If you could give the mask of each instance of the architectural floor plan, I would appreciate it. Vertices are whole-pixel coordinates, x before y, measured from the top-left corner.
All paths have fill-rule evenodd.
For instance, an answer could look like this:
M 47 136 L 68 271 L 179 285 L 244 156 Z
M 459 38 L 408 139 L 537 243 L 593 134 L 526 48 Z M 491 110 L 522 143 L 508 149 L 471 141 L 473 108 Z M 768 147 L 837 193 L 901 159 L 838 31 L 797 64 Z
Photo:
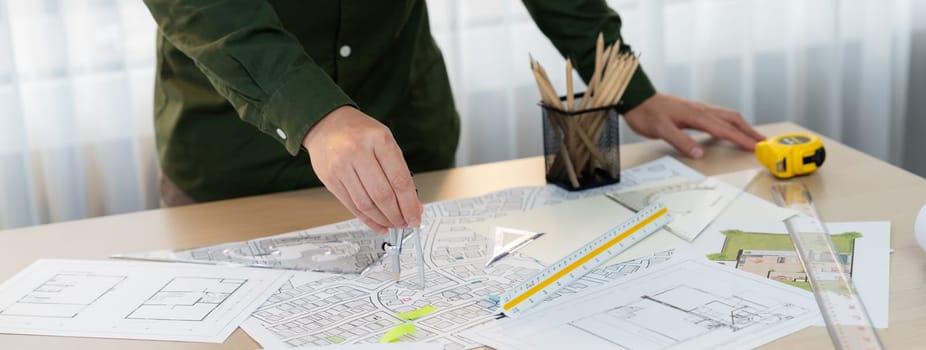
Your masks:
M 476 344 L 458 333 L 495 318 L 497 306 L 490 298 L 537 271 L 541 266 L 531 258 L 515 255 L 502 260 L 485 270 L 488 243 L 486 238 L 466 228 L 466 224 L 587 196 L 600 195 L 618 188 L 637 184 L 640 180 L 649 181 L 682 175 L 701 176 L 674 159 L 666 157 L 623 172 L 620 184 L 582 192 L 568 192 L 553 186 L 514 188 L 477 197 L 428 204 L 425 208 L 422 227 L 428 286 L 424 291 L 418 287 L 417 262 L 414 252 L 414 240 L 407 241 L 402 258 L 402 278 L 398 284 L 392 281 L 388 267 L 379 262 L 360 275 L 340 275 L 284 288 L 260 308 L 242 327 L 265 348 L 341 344 L 374 343 L 389 329 L 404 321 L 395 315 L 431 304 L 439 309 L 435 312 L 415 321 L 418 331 L 402 341 L 434 341 L 444 343 L 446 349 L 459 349 Z M 606 267 L 584 279 L 581 283 L 560 293 L 569 293 L 595 286 L 666 260 L 672 252 L 665 252 L 616 266 Z M 360 229 L 362 224 L 354 220 L 305 231 L 310 233 Z
M 527 314 L 517 319 L 505 318 L 463 333 L 475 340 L 497 348 L 512 349 L 558 349 L 567 348 L 622 349 L 730 349 L 751 348 L 801 329 L 813 323 L 820 316 L 811 293 L 701 259 L 683 259 L 668 262 L 648 271 L 615 281 L 583 295 L 581 299 L 562 300 L 542 307 L 544 312 Z
M 239 289 L 248 282 L 244 279 L 232 279 L 201 277 L 178 277 L 171 280 L 129 314 L 125 318 L 130 319 L 151 320 L 190 321 L 203 321 L 215 310 Z
M 113 289 L 128 277 L 123 275 L 103 275 L 86 272 L 72 272 L 55 274 L 24 295 L 18 300 L 8 305 L 0 311 L 0 316 L 19 316 L 45 318 L 64 318 L 71 319 L 76 317 L 86 308 L 91 305 Z
M 39 260 L 0 286 L 0 332 L 23 334 L 211 342 L 222 342 L 254 310 L 293 275 L 283 270 L 255 269 L 201 265 L 114 261 L 56 260 Z

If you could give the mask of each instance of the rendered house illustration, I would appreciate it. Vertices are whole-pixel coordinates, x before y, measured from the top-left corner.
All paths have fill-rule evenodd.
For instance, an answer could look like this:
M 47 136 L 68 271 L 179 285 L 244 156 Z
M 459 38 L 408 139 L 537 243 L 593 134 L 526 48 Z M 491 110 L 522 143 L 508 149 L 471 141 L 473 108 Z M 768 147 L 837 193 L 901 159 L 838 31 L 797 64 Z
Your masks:
M 736 268 L 742 270 L 746 271 L 778 281 L 799 282 L 807 282 L 807 277 L 796 251 L 770 250 L 744 250 L 740 249 L 736 261 Z M 851 255 L 847 254 L 839 254 L 838 262 L 832 260 L 830 270 L 836 272 L 837 264 L 843 264 L 844 269 L 851 272 Z

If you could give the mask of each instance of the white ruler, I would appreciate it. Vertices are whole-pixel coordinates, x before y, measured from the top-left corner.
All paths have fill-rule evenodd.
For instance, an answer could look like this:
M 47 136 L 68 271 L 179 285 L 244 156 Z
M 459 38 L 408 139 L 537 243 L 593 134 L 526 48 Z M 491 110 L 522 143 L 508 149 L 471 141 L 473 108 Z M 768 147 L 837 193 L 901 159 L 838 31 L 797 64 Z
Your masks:
M 589 242 L 575 251 L 540 271 L 530 278 L 503 293 L 500 297 L 501 310 L 505 315 L 513 317 L 540 303 L 553 293 L 573 282 L 664 226 L 672 219 L 662 201 L 656 201 L 641 210 L 630 219 Z
M 836 349 L 854 349 L 877 350 L 883 347 L 858 293 L 851 280 L 815 207 L 810 193 L 804 185 L 799 183 L 786 182 L 772 185 L 772 193 L 775 200 L 780 206 L 796 210 L 803 214 L 784 220 L 812 287 L 815 298 L 823 316 L 828 332 Z

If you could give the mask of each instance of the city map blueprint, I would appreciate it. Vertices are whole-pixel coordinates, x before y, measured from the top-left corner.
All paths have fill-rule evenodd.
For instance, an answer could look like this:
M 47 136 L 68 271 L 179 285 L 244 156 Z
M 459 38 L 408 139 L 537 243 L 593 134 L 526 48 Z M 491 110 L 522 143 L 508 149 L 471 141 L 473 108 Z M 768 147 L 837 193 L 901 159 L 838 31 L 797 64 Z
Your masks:
M 486 322 L 496 317 L 497 305 L 489 296 L 498 294 L 539 270 L 542 266 L 531 258 L 515 254 L 488 268 L 484 267 L 490 247 L 486 238 L 466 228 L 466 224 L 567 201 L 602 194 L 642 183 L 680 176 L 700 179 L 700 174 L 668 156 L 655 161 L 622 171 L 622 183 L 581 192 L 569 192 L 554 186 L 513 188 L 476 197 L 432 203 L 425 206 L 422 229 L 425 258 L 427 286 L 421 291 L 418 285 L 418 258 L 414 256 L 416 239 L 408 240 L 402 256 L 402 277 L 397 285 L 392 279 L 388 264 L 377 262 L 360 275 L 324 275 L 319 279 L 306 279 L 283 288 L 256 311 L 241 327 L 264 348 L 376 343 L 387 330 L 405 322 L 395 314 L 430 305 L 437 307 L 437 311 L 415 321 L 417 333 L 404 337 L 400 341 L 439 342 L 447 349 L 465 348 L 476 343 L 459 335 L 461 331 Z M 604 284 L 609 281 L 669 259 L 672 251 L 665 251 L 624 263 L 602 267 L 553 297 Z M 303 231 L 307 234 L 340 231 L 362 230 L 363 226 L 356 219 Z

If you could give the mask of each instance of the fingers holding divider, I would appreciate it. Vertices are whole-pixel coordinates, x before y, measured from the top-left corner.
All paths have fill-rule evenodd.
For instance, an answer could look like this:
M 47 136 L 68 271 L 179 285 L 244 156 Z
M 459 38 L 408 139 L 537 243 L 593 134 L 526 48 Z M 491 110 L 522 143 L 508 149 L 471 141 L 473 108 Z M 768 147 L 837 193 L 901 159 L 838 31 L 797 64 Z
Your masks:
M 333 193 L 344 206 L 374 231 L 384 233 L 390 228 L 403 228 L 420 225 L 422 208 L 417 196 L 414 183 L 401 152 L 390 130 L 380 122 L 350 106 L 342 106 L 332 111 L 309 130 L 302 142 L 310 157 L 313 169 L 321 182 Z
M 374 156 L 380 165 L 389 185 L 393 191 L 402 217 L 406 225 L 401 227 L 418 227 L 421 223 L 421 217 L 423 209 L 417 194 L 416 186 L 410 172 L 402 155 L 401 149 L 394 142 L 387 146 L 374 149 Z
M 387 227 L 380 224 L 376 221 L 372 219 L 356 207 L 351 196 L 348 192 L 346 185 L 339 181 L 335 182 L 337 183 L 325 184 L 329 189 L 342 204 L 355 216 L 371 229 L 377 233 L 384 234 L 387 232 Z
M 388 228 L 396 227 L 382 211 L 372 197 L 372 193 L 368 190 L 369 184 L 365 185 L 358 174 L 364 173 L 366 166 L 359 169 L 355 169 L 355 173 L 347 173 L 342 175 L 342 181 L 350 196 L 350 198 L 357 210 L 381 226 Z

